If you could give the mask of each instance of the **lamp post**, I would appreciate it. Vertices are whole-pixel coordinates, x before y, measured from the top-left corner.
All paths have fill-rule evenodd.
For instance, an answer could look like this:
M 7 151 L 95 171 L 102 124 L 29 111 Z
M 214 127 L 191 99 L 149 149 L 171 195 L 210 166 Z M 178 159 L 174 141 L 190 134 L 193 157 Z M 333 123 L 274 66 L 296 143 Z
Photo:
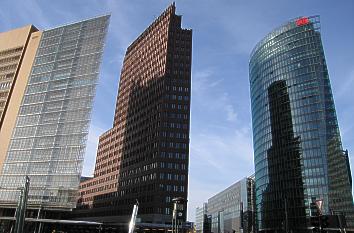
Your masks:
M 14 189 L 0 187 L 0 189 L 9 190 L 20 190 L 20 193 L 17 206 L 15 213 L 15 223 L 14 232 L 17 233 L 22 233 L 25 221 L 25 216 L 27 204 L 29 187 L 30 185 L 30 178 L 27 176 L 25 176 L 25 182 L 24 187 L 21 187 Z M 12 227 L 11 230 L 10 232 L 12 232 Z
M 289 224 L 288 209 L 288 201 L 286 197 L 284 200 L 285 204 L 284 202 L 285 216 L 285 232 L 288 233 L 289 233 Z
M 320 200 L 316 200 L 315 203 L 318 211 L 319 225 L 319 229 L 320 233 L 321 233 L 323 229 L 321 228 L 323 228 L 322 225 L 322 213 L 323 199 L 318 199 Z
M 18 203 L 17 208 L 15 214 L 15 225 L 14 232 L 17 233 L 22 233 L 23 231 L 25 220 L 25 216 L 27 204 L 29 187 L 30 183 L 30 179 L 27 175 L 25 178 L 25 184 L 23 188 L 20 188 L 20 194 Z
M 27 204 L 29 187 L 30 183 L 30 179 L 27 175 L 25 178 L 25 185 L 23 189 L 21 189 L 21 193 L 19 199 L 18 207 L 17 208 L 15 217 L 16 221 L 15 228 L 15 233 L 22 233 L 25 221 L 25 216 Z
M 172 200 L 174 208 L 173 209 L 172 228 L 172 233 L 180 233 L 179 229 L 183 228 L 182 227 L 182 223 L 184 222 L 185 216 L 184 204 L 188 201 L 181 197 L 178 197 L 173 199 Z
M 128 233 L 133 233 L 135 228 L 137 214 L 138 212 L 138 208 L 139 204 L 138 200 L 136 200 L 136 204 L 134 205 L 132 214 L 130 223 L 129 224 L 129 229 Z

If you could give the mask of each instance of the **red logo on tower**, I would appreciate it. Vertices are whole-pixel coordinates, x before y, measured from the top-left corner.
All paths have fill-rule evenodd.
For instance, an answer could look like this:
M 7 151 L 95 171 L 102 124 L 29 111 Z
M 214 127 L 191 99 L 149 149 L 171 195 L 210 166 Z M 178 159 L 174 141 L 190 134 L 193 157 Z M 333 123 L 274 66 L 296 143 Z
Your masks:
M 303 18 L 300 18 L 296 20 L 296 24 L 297 26 L 301 26 L 309 24 L 309 18 L 305 17 L 301 17 Z

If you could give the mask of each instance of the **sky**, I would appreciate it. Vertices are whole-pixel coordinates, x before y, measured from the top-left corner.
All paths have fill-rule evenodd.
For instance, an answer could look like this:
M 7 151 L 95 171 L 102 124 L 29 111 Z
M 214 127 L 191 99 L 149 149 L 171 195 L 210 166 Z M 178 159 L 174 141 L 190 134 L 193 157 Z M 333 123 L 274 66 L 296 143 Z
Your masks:
M 193 30 L 192 91 L 189 182 L 189 194 L 188 219 L 194 222 L 196 206 L 200 206 L 212 196 L 254 172 L 248 67 L 249 55 L 254 46 L 269 32 L 290 19 L 302 16 L 321 15 L 321 33 L 334 96 L 339 124 L 344 148 L 349 150 L 351 162 L 354 163 L 354 73 L 354 1 L 350 0 L 333 1 L 329 0 L 299 0 L 295 1 L 273 0 L 176 0 L 177 14 L 183 15 L 182 26 Z M 0 0 L 0 32 L 31 24 L 40 29 L 47 29 L 104 14 L 111 13 L 111 18 L 93 111 L 83 171 L 83 175 L 90 176 L 93 172 L 99 135 L 112 127 L 113 117 L 121 67 L 126 48 L 171 2 L 166 0 L 64 0 L 57 1 L 34 0 Z

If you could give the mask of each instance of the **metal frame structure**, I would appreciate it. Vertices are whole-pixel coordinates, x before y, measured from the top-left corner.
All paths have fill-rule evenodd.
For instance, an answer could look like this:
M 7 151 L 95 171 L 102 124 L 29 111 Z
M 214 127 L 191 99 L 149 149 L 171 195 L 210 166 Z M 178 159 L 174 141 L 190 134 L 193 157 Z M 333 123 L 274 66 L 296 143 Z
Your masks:
M 91 112 L 103 49 L 110 16 L 103 16 L 44 31 L 40 40 L 40 44 L 35 57 L 29 79 L 19 112 L 0 178 L 0 186 L 8 189 L 9 191 L 0 193 L 0 207 L 15 207 L 19 192 L 9 190 L 20 186 L 24 176 L 29 176 L 31 180 L 31 186 L 29 191 L 28 206 L 32 208 L 39 208 L 69 210 L 75 208 L 78 195 L 78 188 L 82 169 Z

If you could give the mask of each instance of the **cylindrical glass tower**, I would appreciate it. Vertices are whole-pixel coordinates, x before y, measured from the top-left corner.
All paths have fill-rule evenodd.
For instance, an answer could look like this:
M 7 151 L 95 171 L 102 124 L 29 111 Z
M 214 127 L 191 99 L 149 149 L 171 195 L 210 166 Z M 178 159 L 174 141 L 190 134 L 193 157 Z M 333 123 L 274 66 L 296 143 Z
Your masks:
M 346 214 L 347 226 L 353 226 L 353 205 L 351 189 L 351 176 L 348 155 L 342 148 L 334 103 L 320 33 L 319 16 L 297 18 L 286 23 L 269 34 L 259 42 L 252 52 L 249 67 L 255 167 L 257 218 L 259 230 L 271 232 L 279 231 L 307 232 L 311 226 L 309 218 L 316 215 L 315 201 L 323 200 L 323 214 L 335 214 L 339 212 Z

